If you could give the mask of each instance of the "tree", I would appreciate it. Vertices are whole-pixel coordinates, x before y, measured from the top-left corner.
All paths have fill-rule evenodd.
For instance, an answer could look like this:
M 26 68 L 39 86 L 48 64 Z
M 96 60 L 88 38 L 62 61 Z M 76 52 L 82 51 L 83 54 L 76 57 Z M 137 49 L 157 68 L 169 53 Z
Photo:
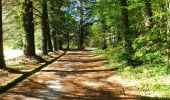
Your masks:
M 125 40 L 124 44 L 126 53 L 126 60 L 127 60 L 129 65 L 133 65 L 132 57 L 133 53 L 133 49 L 132 44 L 133 35 L 130 31 L 129 26 L 129 20 L 128 11 L 127 6 L 128 8 L 127 1 L 128 0 L 121 0 L 122 12 L 122 19 L 124 27 L 124 35 L 123 33 L 124 37 L 124 42 Z
M 144 0 L 145 4 L 145 8 L 146 16 L 145 21 L 146 19 L 145 23 L 145 27 L 146 31 L 147 31 L 153 27 L 152 18 L 151 18 L 153 14 L 152 13 L 151 0 Z
M 167 23 L 168 21 L 167 26 L 167 46 L 168 50 L 167 48 L 168 61 L 168 68 L 170 68 L 170 0 L 167 0 L 167 6 L 168 14 L 167 19 L 168 17 Z
M 3 34 L 2 21 L 2 0 L 0 0 L 0 68 L 4 68 L 6 66 L 5 63 L 3 51 Z
M 23 21 L 24 33 L 23 37 L 24 35 L 24 46 L 23 51 L 24 49 L 24 55 L 27 56 L 35 56 L 35 47 L 34 32 L 34 25 L 33 12 L 33 8 L 32 1 L 30 0 L 24 0 L 23 5 Z
M 50 23 L 52 32 L 51 31 L 52 35 L 52 40 L 53 44 L 52 42 L 54 50 L 54 51 L 58 51 L 58 44 L 57 41 L 58 43 L 57 38 L 57 34 L 56 29 L 57 31 L 56 26 L 56 21 L 57 17 L 56 19 L 56 13 L 54 12 L 58 9 L 55 9 L 56 3 L 54 0 L 50 0 L 49 2 L 50 8 L 50 17 L 49 15 L 50 19 Z
M 46 46 L 48 46 L 48 50 L 49 52 L 53 52 L 53 48 L 51 39 L 50 28 L 49 24 L 48 11 L 47 13 L 47 17 L 46 21 L 47 27 L 47 33 L 46 31 L 47 37 L 47 41 L 48 45 Z
M 41 19 L 42 33 L 42 51 L 43 55 L 47 55 L 48 53 L 47 44 L 48 46 L 47 39 L 47 26 L 48 28 L 47 21 L 47 17 L 48 19 L 47 15 L 48 17 L 47 12 L 47 1 L 46 0 L 42 0 L 42 14 Z
M 77 48 L 82 49 L 84 48 L 83 43 L 84 45 L 84 25 L 83 27 L 84 22 L 83 24 L 84 18 L 84 1 L 82 0 L 78 1 L 80 2 L 80 15 L 79 28 L 79 47 Z

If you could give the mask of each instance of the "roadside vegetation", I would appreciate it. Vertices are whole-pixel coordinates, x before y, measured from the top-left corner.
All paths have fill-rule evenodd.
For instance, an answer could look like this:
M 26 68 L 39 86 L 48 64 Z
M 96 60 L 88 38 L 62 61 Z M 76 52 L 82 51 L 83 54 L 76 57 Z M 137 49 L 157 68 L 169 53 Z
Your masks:
M 124 79 L 128 79 L 130 81 L 134 81 L 135 86 L 131 88 L 134 88 L 142 93 L 142 95 L 154 97 L 157 97 L 170 98 L 170 73 L 168 69 L 167 68 L 166 63 L 161 62 L 160 64 L 148 63 L 142 64 L 144 65 L 134 66 L 129 66 L 126 62 L 124 58 L 123 49 L 122 51 L 121 47 L 117 47 L 113 48 L 114 47 L 109 47 L 105 50 L 99 49 L 95 51 L 95 55 L 96 54 L 109 61 L 109 64 L 106 66 L 110 69 L 117 72 L 115 73 Z

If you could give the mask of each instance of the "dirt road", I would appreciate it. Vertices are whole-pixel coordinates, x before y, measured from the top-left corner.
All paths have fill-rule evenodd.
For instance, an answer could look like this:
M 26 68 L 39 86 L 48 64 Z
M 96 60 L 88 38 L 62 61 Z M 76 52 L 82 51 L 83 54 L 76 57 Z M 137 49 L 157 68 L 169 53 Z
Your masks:
M 48 66 L 39 72 L 20 83 L 12 89 L 2 95 L 0 95 L 0 100 L 121 100 L 119 99 L 124 100 L 141 99 L 139 97 L 129 93 L 115 81 L 110 80 L 111 77 L 114 77 L 115 73 L 105 67 L 106 61 L 104 61 L 98 57 L 94 56 L 88 51 L 69 51 L 68 53 L 52 64 Z

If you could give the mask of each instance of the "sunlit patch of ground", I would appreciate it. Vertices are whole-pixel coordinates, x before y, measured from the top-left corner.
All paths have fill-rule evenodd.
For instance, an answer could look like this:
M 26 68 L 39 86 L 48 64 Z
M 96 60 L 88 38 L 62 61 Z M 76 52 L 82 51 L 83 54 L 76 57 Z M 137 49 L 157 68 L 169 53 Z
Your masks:
M 4 55 L 6 60 L 14 58 L 16 58 L 23 55 L 23 50 L 4 50 Z M 38 53 L 42 53 L 41 52 L 40 50 L 36 50 L 37 55 Z

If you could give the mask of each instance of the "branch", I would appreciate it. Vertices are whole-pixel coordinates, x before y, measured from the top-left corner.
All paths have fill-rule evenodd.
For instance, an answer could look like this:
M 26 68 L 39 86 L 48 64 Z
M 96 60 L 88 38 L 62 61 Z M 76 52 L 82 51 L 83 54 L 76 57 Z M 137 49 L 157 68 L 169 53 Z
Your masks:
M 33 8 L 34 10 L 38 12 L 38 13 L 42 15 L 41 11 L 40 11 L 34 7 Z

